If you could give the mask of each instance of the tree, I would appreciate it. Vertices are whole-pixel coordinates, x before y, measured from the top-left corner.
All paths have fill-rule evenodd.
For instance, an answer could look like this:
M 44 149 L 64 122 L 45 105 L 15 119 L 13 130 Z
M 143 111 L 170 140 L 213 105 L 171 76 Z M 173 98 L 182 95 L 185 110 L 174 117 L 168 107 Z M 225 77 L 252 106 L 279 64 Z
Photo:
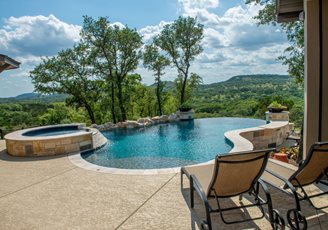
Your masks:
M 288 72 L 291 76 L 295 78 L 296 82 L 303 85 L 304 79 L 304 25 L 303 21 L 295 21 L 297 22 L 282 23 L 280 25 L 283 31 L 287 34 L 287 38 L 291 45 L 285 49 L 284 54 L 283 54 L 277 58 L 282 61 L 284 65 L 288 65 Z M 277 25 L 276 18 L 277 13 L 276 10 L 276 0 L 247 0 L 245 4 L 251 4 L 251 3 L 263 5 L 264 7 L 255 18 L 259 21 L 258 24 L 262 25 L 266 24 Z
M 127 120 L 126 110 L 124 105 L 123 86 L 125 79 L 128 75 L 128 73 L 133 71 L 137 68 L 139 60 L 141 57 L 140 49 L 142 45 L 142 38 L 135 29 L 131 29 L 126 26 L 123 28 L 116 25 L 111 25 L 107 18 L 101 16 L 97 21 L 88 16 L 84 16 L 83 28 L 81 33 L 82 37 L 92 48 L 94 52 L 94 61 L 95 59 L 94 67 L 103 77 L 103 78 L 111 83 L 112 110 L 114 122 L 116 122 L 115 113 L 115 85 L 118 91 L 117 93 L 121 115 L 120 120 Z
M 197 89 L 202 82 L 202 78 L 198 75 L 192 72 L 189 80 L 185 86 L 184 101 L 185 102 L 189 101 L 191 99 L 192 95 Z M 180 74 L 175 81 L 175 85 L 177 92 L 181 92 L 184 86 L 184 77 Z M 180 107 L 182 105 L 181 103 Z
M 42 63 L 37 66 L 34 70 L 30 72 L 30 76 L 34 85 L 36 91 L 45 94 L 59 93 L 60 94 L 67 94 L 71 96 L 67 101 L 79 107 L 83 107 L 87 110 L 91 123 L 96 123 L 93 109 L 95 102 L 96 102 L 100 92 L 100 86 L 101 82 L 95 79 L 92 74 L 92 69 L 90 66 L 90 49 L 86 44 L 82 43 L 70 49 L 67 49 L 58 53 L 55 57 L 43 59 Z
M 180 93 L 180 105 L 184 103 L 185 99 L 185 92 L 188 79 L 189 75 L 189 70 L 192 62 L 196 56 L 200 54 L 203 50 L 201 43 L 203 36 L 203 25 L 197 22 L 197 18 L 187 17 L 180 17 L 172 23 L 165 25 L 159 36 L 155 37 L 155 44 L 163 50 L 167 52 L 172 62 L 176 67 L 179 73 L 179 75 L 183 76 L 182 83 L 182 87 Z
M 162 98 L 163 90 L 165 85 L 161 80 L 161 76 L 165 74 L 164 71 L 165 67 L 169 66 L 170 62 L 168 58 L 167 58 L 163 55 L 161 55 L 158 48 L 155 44 L 151 44 L 146 46 L 145 49 L 144 56 L 143 54 L 144 65 L 146 68 L 155 72 L 154 76 L 155 74 L 156 93 L 158 108 L 159 115 L 163 115 L 162 104 Z

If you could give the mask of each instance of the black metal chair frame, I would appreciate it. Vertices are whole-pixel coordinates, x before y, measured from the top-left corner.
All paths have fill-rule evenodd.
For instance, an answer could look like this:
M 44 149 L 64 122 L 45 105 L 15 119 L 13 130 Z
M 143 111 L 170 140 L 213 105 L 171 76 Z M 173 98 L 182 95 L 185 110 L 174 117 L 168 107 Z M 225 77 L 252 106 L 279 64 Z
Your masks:
M 298 216 L 296 223 L 295 221 L 296 227 L 290 226 L 294 229 L 300 229 L 299 223 L 298 221 L 300 217 L 303 222 L 304 220 L 304 225 L 303 229 L 307 228 L 306 220 L 304 216 L 301 212 L 301 207 L 300 202 L 304 200 L 308 201 L 312 207 L 313 207 L 317 210 L 320 210 L 328 207 L 328 206 L 320 207 L 315 206 L 311 199 L 312 198 L 328 194 L 328 191 L 319 193 L 312 195 L 308 195 L 304 188 L 305 186 L 310 185 L 314 183 L 318 184 L 320 183 L 328 186 L 328 181 L 321 180 L 325 175 L 328 179 L 328 169 L 327 167 L 318 178 L 313 182 L 308 184 L 302 185 L 295 177 L 299 171 L 303 169 L 310 161 L 313 154 L 314 148 L 319 146 L 328 144 L 328 142 L 319 142 L 312 145 L 309 151 L 309 154 L 305 161 L 301 162 L 298 170 L 288 179 L 283 177 L 269 169 L 265 169 L 265 171 L 278 179 L 284 182 L 284 186 L 283 189 L 273 184 L 268 181 L 264 181 L 267 183 L 281 191 L 293 197 L 295 201 L 296 207 L 297 208 L 288 210 L 287 217 L 289 223 L 289 217 L 293 211 Z M 297 188 L 289 181 L 294 180 L 298 184 Z M 318 149 L 314 151 L 325 152 L 328 154 L 328 149 L 324 150 L 318 150 Z M 300 188 L 303 194 L 299 193 L 296 189 Z M 288 190 L 286 189 L 290 189 L 290 193 Z
M 263 207 L 264 205 L 268 205 L 269 220 L 273 228 L 276 229 L 275 225 L 282 225 L 283 230 L 285 226 L 284 221 L 280 216 L 278 211 L 273 209 L 271 196 L 266 185 L 260 178 L 264 171 L 266 166 L 265 162 L 257 176 L 252 183 L 249 189 L 240 193 L 229 196 L 218 196 L 213 188 L 212 190 L 215 195 L 207 197 L 200 183 L 197 178 L 193 175 L 189 175 L 181 168 L 181 189 L 183 189 L 183 177 L 184 173 L 189 179 L 190 183 L 190 200 L 191 208 L 195 207 L 194 206 L 194 191 L 196 190 L 204 204 L 206 216 L 206 222 L 203 223 L 208 226 L 208 229 L 212 229 L 211 214 L 212 213 L 218 212 L 222 220 L 225 224 L 233 224 L 262 219 L 265 215 Z M 259 208 L 261 212 L 261 216 L 253 218 L 248 218 L 240 220 L 234 221 L 227 221 L 224 217 L 224 212 L 227 212 L 233 210 L 245 208 L 255 207 L 255 206 Z M 229 198 L 233 197 L 238 196 L 240 201 L 242 200 L 242 195 L 246 193 L 253 196 L 254 196 L 254 203 L 253 204 L 234 206 L 236 207 L 221 208 L 220 202 L 220 198 Z M 239 161 L 227 161 L 221 160 L 217 155 L 216 160 L 217 164 L 222 163 L 227 163 L 231 164 L 244 163 L 253 161 L 257 160 L 261 158 L 268 158 L 270 152 L 275 149 L 268 150 L 261 150 L 268 152 L 263 156 L 257 157 L 252 159 Z M 214 210 L 209 203 L 208 198 L 215 198 L 218 208 Z M 261 187 L 265 194 L 267 200 L 265 200 L 259 196 L 260 188 Z M 219 168 L 216 172 L 212 181 L 215 181 L 218 174 Z

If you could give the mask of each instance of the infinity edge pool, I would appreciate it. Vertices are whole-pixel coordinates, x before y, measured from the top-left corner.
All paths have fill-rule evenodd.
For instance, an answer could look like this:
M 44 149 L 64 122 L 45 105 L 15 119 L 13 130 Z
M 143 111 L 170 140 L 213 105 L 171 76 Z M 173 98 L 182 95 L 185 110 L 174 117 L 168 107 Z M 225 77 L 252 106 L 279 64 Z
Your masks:
M 247 134 L 261 130 L 261 132 L 264 132 L 263 130 L 270 130 L 266 132 L 269 133 L 272 131 L 280 130 L 280 133 L 284 134 L 289 127 L 289 122 L 273 122 L 276 124 L 269 124 L 251 128 L 233 130 L 229 131 L 224 134 L 226 139 L 230 141 L 234 146 L 230 152 L 245 151 L 250 151 L 254 149 L 253 141 L 247 139 L 244 134 Z M 89 162 L 82 158 L 80 154 L 71 154 L 69 157 L 70 161 L 74 164 L 85 169 L 100 172 L 116 174 L 146 175 L 153 174 L 160 174 L 175 173 L 179 172 L 181 167 L 166 168 L 154 169 L 127 169 L 108 167 L 100 166 Z M 212 160 L 205 162 L 196 165 L 204 164 L 208 164 L 214 162 Z M 280 137 L 279 142 L 284 138 Z M 284 136 L 283 134 L 279 136 Z

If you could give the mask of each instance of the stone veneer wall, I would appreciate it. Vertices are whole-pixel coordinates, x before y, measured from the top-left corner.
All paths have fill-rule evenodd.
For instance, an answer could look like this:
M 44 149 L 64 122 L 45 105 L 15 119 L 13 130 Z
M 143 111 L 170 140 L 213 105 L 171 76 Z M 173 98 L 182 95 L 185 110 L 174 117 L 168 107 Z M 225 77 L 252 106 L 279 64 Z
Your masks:
M 6 142 L 7 153 L 14 156 L 51 156 L 55 155 L 66 154 L 74 152 L 77 152 L 93 148 L 92 132 L 88 132 L 74 136 L 63 137 L 39 140 L 17 140 L 7 139 Z
M 266 117 L 266 121 L 270 122 L 273 121 L 289 121 L 289 113 L 288 111 L 284 111 L 277 113 L 275 113 L 267 111 L 266 113 L 265 111 Z
M 287 122 L 271 122 L 271 123 L 257 127 L 236 130 L 232 130 L 225 133 L 225 137 L 231 141 L 234 146 L 230 152 L 250 151 L 252 150 L 269 148 L 274 147 L 281 145 L 286 138 L 287 138 L 290 131 L 290 127 L 291 125 Z
M 254 149 L 260 149 L 274 147 L 281 145 L 288 136 L 289 131 L 289 126 L 287 123 L 286 125 L 279 127 L 271 128 L 259 127 L 259 129 L 247 132 L 240 133 L 241 136 L 253 143 Z

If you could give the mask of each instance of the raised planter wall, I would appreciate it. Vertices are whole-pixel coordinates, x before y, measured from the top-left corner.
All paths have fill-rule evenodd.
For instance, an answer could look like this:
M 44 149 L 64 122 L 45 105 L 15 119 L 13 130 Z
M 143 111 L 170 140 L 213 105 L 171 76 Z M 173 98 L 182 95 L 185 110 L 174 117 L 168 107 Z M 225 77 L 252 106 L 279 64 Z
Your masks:
M 288 136 L 289 130 L 289 124 L 284 122 L 273 122 L 271 123 L 263 126 L 259 126 L 258 129 L 248 132 L 244 132 L 240 134 L 240 135 L 253 143 L 254 149 L 257 149 L 275 147 L 281 145 Z
M 179 111 L 179 109 L 176 113 L 176 114 L 179 118 L 181 120 L 190 120 L 194 119 L 194 110 L 192 109 L 193 110 L 185 111 Z
M 234 145 L 233 149 L 229 152 L 249 151 L 253 150 L 260 149 L 275 147 L 282 144 L 287 137 L 290 130 L 290 126 L 288 122 L 271 122 L 269 124 L 257 127 L 237 130 L 233 130 L 225 133 L 225 137 L 229 139 Z
M 266 120 L 267 122 L 276 121 L 289 121 L 289 112 L 287 111 L 278 112 L 274 112 L 266 111 Z

